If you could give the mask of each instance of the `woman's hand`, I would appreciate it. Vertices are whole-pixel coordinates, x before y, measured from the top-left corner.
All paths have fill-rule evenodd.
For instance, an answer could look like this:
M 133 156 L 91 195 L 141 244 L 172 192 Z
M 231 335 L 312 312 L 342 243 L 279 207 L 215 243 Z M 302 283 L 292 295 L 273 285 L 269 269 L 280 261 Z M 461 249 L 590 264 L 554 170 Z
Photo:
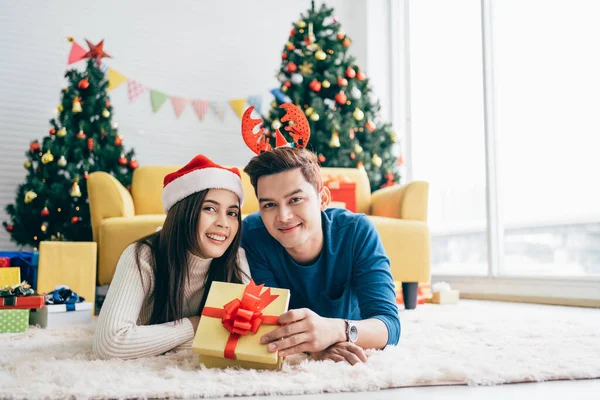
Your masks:
M 194 330 L 195 333 L 197 330 L 200 318 L 199 316 L 191 316 L 193 317 L 188 317 L 189 321 L 192 323 Z
M 361 347 L 349 342 L 339 342 L 320 352 L 312 353 L 312 358 L 315 360 L 324 360 L 328 359 L 337 362 L 341 362 L 346 361 L 352 365 L 362 362 L 367 362 L 367 356 L 365 352 Z

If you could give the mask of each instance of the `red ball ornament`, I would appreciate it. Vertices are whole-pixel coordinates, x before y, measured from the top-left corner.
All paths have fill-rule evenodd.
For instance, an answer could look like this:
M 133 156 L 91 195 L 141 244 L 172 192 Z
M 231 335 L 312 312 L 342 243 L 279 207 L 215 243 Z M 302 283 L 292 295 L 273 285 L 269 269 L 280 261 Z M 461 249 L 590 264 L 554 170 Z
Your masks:
M 324 163 L 326 160 L 325 156 L 322 154 L 321 153 L 318 157 L 318 161 L 321 163 Z
M 129 164 L 129 165 L 131 169 L 135 169 L 138 168 L 138 162 L 135 160 L 131 160 Z
M 82 139 L 80 140 L 86 139 L 86 137 L 85 133 L 81 130 L 77 133 L 76 138 L 78 139 Z
M 285 87 L 290 88 L 291 86 L 292 85 L 290 81 L 286 81 L 284 84 Z
M 79 217 L 75 216 L 71 218 L 71 223 L 74 224 L 79 222 Z
M 335 99 L 338 104 L 343 105 L 347 102 L 347 97 L 343 92 L 339 92 L 341 93 L 336 94 Z
M 115 145 L 117 146 L 121 146 L 122 144 L 122 137 L 119 135 L 117 135 L 115 139 Z
M 347 39 L 344 39 L 342 43 L 344 47 L 348 47 L 352 44 L 351 43 L 350 39 L 346 38 Z
M 365 124 L 366 129 L 370 130 L 369 131 L 369 132 L 373 132 L 376 128 L 375 122 L 369 121 Z
M 292 29 L 290 32 L 290 36 L 294 36 L 295 34 L 295 29 Z
M 350 159 L 354 160 L 356 157 L 355 153 L 353 151 L 350 155 Z
M 106 101 L 106 103 L 105 101 L 106 107 L 110 107 L 111 105 L 110 101 Z
M 322 86 L 321 82 L 315 79 L 309 83 L 309 88 L 315 92 L 319 92 L 320 91 Z
M 281 59 L 282 58 L 283 60 L 287 59 L 288 56 L 287 53 L 282 53 Z
M 49 215 L 50 212 L 49 211 L 47 207 L 43 207 L 45 208 L 41 211 L 41 216 L 45 217 Z
M 84 179 L 86 179 L 87 180 L 89 175 L 88 174 L 87 170 L 85 173 L 84 171 Z
M 360 71 L 356 74 L 356 78 L 360 81 L 364 81 L 366 79 L 366 75 L 361 71 Z
M 286 71 L 292 73 L 296 71 L 297 71 L 297 65 L 293 62 L 289 62 L 286 67 Z
M 346 86 L 348 85 L 348 81 L 344 78 L 343 77 L 339 77 L 337 81 L 339 87 L 340 86 Z
M 345 73 L 348 78 L 354 78 L 356 76 L 356 72 L 353 68 L 349 67 L 348 66 Z
M 345 35 L 344 34 L 340 32 L 340 33 L 337 34 L 337 39 L 340 40 L 344 39 Z
M 286 44 L 286 49 L 289 51 L 293 51 L 295 48 L 294 44 L 290 43 Z
M 8 225 L 7 224 L 6 229 L 8 232 L 12 232 L 14 228 L 13 225 Z
M 86 89 L 90 86 L 89 81 L 89 80 L 86 76 L 86 78 L 80 81 L 79 80 L 78 87 L 81 89 Z
M 90 152 L 91 150 L 92 152 L 94 145 L 94 140 L 91 138 L 90 137 L 87 141 L 87 146 Z
M 55 128 L 51 128 L 49 131 L 50 136 L 51 135 L 55 135 L 56 133 L 56 132 Z
M 40 145 L 39 142 L 35 141 L 30 144 L 30 150 L 31 152 L 35 152 L 39 150 L 40 149 Z
M 123 166 L 127 164 L 127 158 L 125 156 L 122 156 L 118 159 L 118 163 Z

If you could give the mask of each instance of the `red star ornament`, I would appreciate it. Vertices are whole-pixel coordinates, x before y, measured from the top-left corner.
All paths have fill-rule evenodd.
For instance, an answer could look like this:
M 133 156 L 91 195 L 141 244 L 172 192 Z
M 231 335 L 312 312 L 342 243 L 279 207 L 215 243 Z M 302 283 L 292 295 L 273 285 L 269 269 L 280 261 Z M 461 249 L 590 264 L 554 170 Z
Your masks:
M 111 56 L 104 52 L 103 48 L 104 42 L 104 40 L 100 41 L 97 45 L 92 44 L 89 40 L 85 39 L 90 50 L 82 57 L 85 58 L 94 58 L 99 66 L 102 58 L 107 57 L 107 58 L 111 58 Z

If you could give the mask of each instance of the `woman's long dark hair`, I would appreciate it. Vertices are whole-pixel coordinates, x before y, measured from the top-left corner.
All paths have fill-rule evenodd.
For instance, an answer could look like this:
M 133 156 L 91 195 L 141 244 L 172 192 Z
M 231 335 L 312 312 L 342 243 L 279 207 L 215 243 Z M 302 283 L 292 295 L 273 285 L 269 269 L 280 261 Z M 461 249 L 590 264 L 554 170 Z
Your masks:
M 158 232 L 146 236 L 136 241 L 136 262 L 141 275 L 140 258 L 143 246 L 148 246 L 151 251 L 152 257 L 151 264 L 154 272 L 153 309 L 149 324 L 156 324 L 183 319 L 184 293 L 184 288 L 189 279 L 190 272 L 188 258 L 190 253 L 204 258 L 198 242 L 198 228 L 202 206 L 209 190 L 205 190 L 190 195 L 173 205 L 168 212 L 162 229 Z M 205 281 L 204 292 L 198 315 L 204 307 L 209 290 L 213 281 L 241 283 L 246 275 L 240 268 L 237 256 L 241 238 L 241 213 L 238 213 L 239 228 L 231 244 L 222 256 L 212 260 Z

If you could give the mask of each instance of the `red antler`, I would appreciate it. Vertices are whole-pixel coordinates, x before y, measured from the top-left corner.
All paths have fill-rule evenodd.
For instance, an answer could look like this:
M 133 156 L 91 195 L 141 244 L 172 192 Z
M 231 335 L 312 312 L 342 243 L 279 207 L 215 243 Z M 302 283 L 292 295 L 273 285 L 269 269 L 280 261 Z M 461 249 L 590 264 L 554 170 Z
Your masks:
M 242 136 L 244 141 L 251 150 L 258 155 L 265 151 L 271 151 L 271 146 L 264 133 L 264 127 L 261 127 L 258 133 L 254 133 L 254 128 L 258 125 L 263 125 L 263 118 L 255 119 L 251 118 L 251 114 L 254 109 L 254 105 L 246 109 L 242 118 Z
M 310 125 L 304 113 L 296 106 L 290 103 L 284 103 L 279 107 L 286 109 L 286 114 L 281 118 L 281 122 L 292 121 L 295 123 L 287 126 L 284 129 L 289 132 L 293 139 L 296 147 L 301 148 L 305 148 L 310 137 Z

